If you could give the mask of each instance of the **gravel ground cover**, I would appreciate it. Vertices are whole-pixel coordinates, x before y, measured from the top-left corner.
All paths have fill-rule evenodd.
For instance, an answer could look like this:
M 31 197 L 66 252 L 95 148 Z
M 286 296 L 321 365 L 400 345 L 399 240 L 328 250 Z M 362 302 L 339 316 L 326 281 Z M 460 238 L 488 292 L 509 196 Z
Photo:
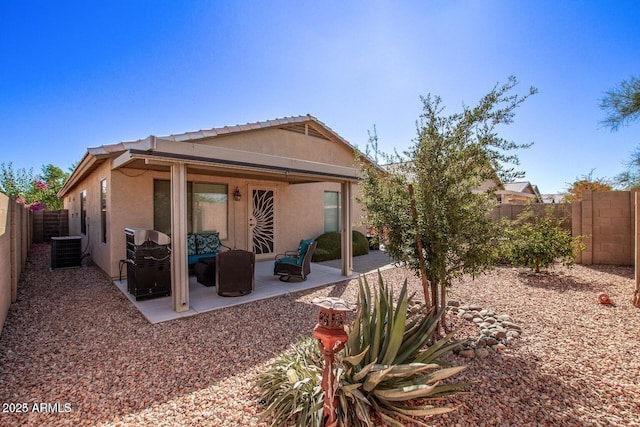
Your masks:
M 339 296 L 355 302 L 358 281 L 348 281 L 316 290 L 293 294 L 154 325 L 149 324 L 97 268 L 87 265 L 80 269 L 49 271 L 49 245 L 33 245 L 18 291 L 18 301 L 12 306 L 0 338 L 0 425 L 68 426 L 256 426 L 261 409 L 251 388 L 258 372 L 278 353 L 285 350 L 302 335 L 309 336 L 315 323 L 316 309 L 310 303 L 315 296 Z M 437 426 L 640 426 L 640 311 L 629 303 L 633 288 L 633 269 L 628 267 L 578 266 L 572 269 L 558 268 L 552 274 L 532 275 L 512 268 L 499 268 L 485 276 L 457 281 L 448 298 L 504 313 L 522 328 L 522 335 L 485 358 L 449 357 L 456 364 L 469 366 L 455 380 L 477 382 L 466 394 L 446 399 L 438 404 L 461 405 L 457 411 L 427 421 Z M 412 287 L 420 291 L 420 281 L 401 268 L 384 271 L 383 276 L 399 287 L 407 276 Z M 450 315 L 448 322 L 459 329 L 458 338 L 471 338 L 478 333 L 477 326 Z M 600 292 L 606 292 L 617 305 L 599 305 L 596 298 Z

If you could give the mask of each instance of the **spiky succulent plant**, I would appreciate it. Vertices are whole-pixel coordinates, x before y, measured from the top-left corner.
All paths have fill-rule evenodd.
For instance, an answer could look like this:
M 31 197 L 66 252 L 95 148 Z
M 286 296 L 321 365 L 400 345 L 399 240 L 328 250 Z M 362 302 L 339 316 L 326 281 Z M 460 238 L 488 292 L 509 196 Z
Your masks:
M 454 383 L 442 384 L 441 381 L 460 372 L 465 367 L 453 367 L 439 360 L 458 344 L 451 341 L 453 332 L 436 341 L 434 335 L 441 312 L 434 316 L 423 307 L 415 312 L 407 310 L 409 302 L 406 280 L 403 285 L 398 300 L 394 301 L 393 289 L 387 285 L 379 274 L 378 284 L 371 289 L 365 277 L 359 280 L 359 293 L 358 310 L 349 332 L 349 337 L 344 350 L 336 357 L 336 388 L 338 424 L 344 426 L 373 426 L 383 422 L 393 426 L 404 426 L 401 420 L 423 425 L 424 417 L 453 411 L 456 407 L 438 407 L 427 404 L 428 399 L 456 393 L 469 383 Z M 280 355 L 258 379 L 257 386 L 261 389 L 260 399 L 267 405 L 261 420 L 270 419 L 270 425 L 322 426 L 324 392 L 320 386 L 324 360 L 315 340 L 308 338 L 294 344 L 291 351 Z
M 371 288 L 365 278 L 361 278 L 358 309 L 341 362 L 341 384 L 337 394 L 340 400 L 339 417 L 343 425 L 374 425 L 374 414 L 390 425 L 404 426 L 398 419 L 420 424 L 421 420 L 414 418 L 447 413 L 456 407 L 437 407 L 427 404 L 407 406 L 404 402 L 422 400 L 453 394 L 469 383 L 456 383 L 442 384 L 441 381 L 456 374 L 466 368 L 450 366 L 439 359 L 459 344 L 451 341 L 454 331 L 437 341 L 433 337 L 442 311 L 434 316 L 423 307 L 415 312 L 407 310 L 410 298 L 407 294 L 407 281 L 403 284 L 398 300 L 394 303 L 393 288 L 387 286 L 379 273 L 378 285 Z

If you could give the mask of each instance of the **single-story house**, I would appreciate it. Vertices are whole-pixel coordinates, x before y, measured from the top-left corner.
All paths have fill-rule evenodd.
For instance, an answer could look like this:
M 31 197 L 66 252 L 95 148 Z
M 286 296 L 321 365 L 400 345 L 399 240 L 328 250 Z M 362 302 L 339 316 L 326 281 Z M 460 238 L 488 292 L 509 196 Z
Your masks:
M 179 312 L 189 310 L 187 234 L 213 230 L 218 232 L 222 245 L 254 252 L 257 260 L 272 259 L 279 253 L 297 248 L 301 239 L 316 237 L 326 231 L 342 231 L 342 273 L 349 277 L 352 267 L 351 230 L 361 221 L 362 210 L 355 200 L 360 172 L 355 162 L 355 148 L 314 116 L 305 115 L 164 136 L 152 136 L 139 140 L 89 148 L 59 193 L 70 216 L 69 234 L 82 236 L 82 246 L 95 264 L 113 278 L 118 277 L 122 259 L 126 257 L 125 228 L 134 227 L 161 231 L 171 236 L 171 295 L 173 309 Z
M 509 182 L 496 185 L 495 180 L 487 180 L 474 191 L 478 193 L 485 192 L 491 190 L 495 190 L 496 201 L 501 204 L 513 204 L 540 203 L 544 202 L 537 186 L 532 184 L 528 181 L 518 182 Z
M 543 199 L 539 191 L 537 186 L 532 184 L 528 181 L 524 181 L 520 182 L 515 182 L 505 183 L 503 189 L 497 191 L 496 193 L 499 198 L 499 203 L 518 204 L 525 204 L 529 202 L 534 203 L 544 203 Z

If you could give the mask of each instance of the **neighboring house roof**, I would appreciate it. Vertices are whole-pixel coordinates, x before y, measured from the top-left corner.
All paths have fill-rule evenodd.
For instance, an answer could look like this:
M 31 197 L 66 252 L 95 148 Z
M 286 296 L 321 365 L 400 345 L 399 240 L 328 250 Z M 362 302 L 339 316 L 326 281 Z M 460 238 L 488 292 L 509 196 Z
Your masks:
M 528 181 L 518 182 L 512 182 L 496 185 L 496 180 L 487 180 L 472 191 L 475 193 L 483 193 L 495 189 L 496 195 L 501 196 L 503 202 L 507 202 L 510 200 L 519 200 L 517 201 L 531 200 L 541 204 L 543 200 L 537 186 L 532 184 Z M 401 173 L 406 175 L 410 181 L 414 178 L 412 171 L 404 167 L 411 164 L 408 162 L 404 163 L 393 163 L 382 166 L 391 173 Z
M 406 162 L 402 162 L 390 163 L 380 166 L 387 171 L 393 173 L 397 173 L 405 175 L 409 181 L 413 181 L 415 178 L 415 174 L 410 167 L 406 167 L 412 165 L 411 160 Z M 502 184 L 496 184 L 497 180 L 497 176 L 495 180 L 491 179 L 486 180 L 478 187 L 473 190 L 474 193 L 482 193 L 487 192 L 491 190 L 500 190 L 503 188 Z
M 537 186 L 532 184 L 528 181 L 523 181 L 521 182 L 514 182 L 504 183 L 504 190 L 496 192 L 503 196 L 511 196 L 516 199 L 527 199 L 532 200 L 538 203 L 542 203 L 543 201 L 542 197 L 539 191 Z
M 504 190 L 519 193 L 528 193 L 533 194 L 533 192 L 531 188 L 531 184 L 527 181 L 525 182 L 513 182 L 505 183 L 504 186 Z
M 556 194 L 544 194 L 542 195 L 543 203 L 564 203 L 565 201 L 566 194 L 564 193 L 560 193 Z
M 159 155 L 162 147 L 167 148 L 169 144 L 196 142 L 200 140 L 209 140 L 230 135 L 268 129 L 281 129 L 340 143 L 349 150 L 355 152 L 355 147 L 318 119 L 308 114 L 303 116 L 294 116 L 238 125 L 228 126 L 158 137 L 152 135 L 144 139 L 117 143 L 88 148 L 87 152 L 58 194 L 61 198 L 86 176 L 107 160 L 129 153 L 135 155 Z M 287 168 L 289 163 L 303 167 L 310 166 L 314 169 L 313 161 L 299 161 L 295 164 L 293 159 L 287 163 L 282 157 L 272 156 L 256 153 L 254 157 L 259 160 L 272 160 L 281 165 L 283 170 Z M 225 156 L 237 158 L 240 153 L 247 153 L 227 148 L 217 148 L 216 153 L 223 157 Z M 239 160 L 243 160 L 234 162 L 240 166 L 245 161 L 249 164 L 248 155 Z M 336 166 L 336 176 L 341 173 L 340 168 Z M 123 159 L 120 166 L 124 165 L 127 159 Z M 204 147 L 197 153 L 203 153 Z M 215 148 L 209 147 L 209 152 Z M 227 158 L 227 163 L 232 162 Z M 342 167 L 346 172 L 351 173 Z
M 492 190 L 498 191 L 503 190 L 503 186 L 502 184 L 496 185 L 496 182 L 493 180 L 486 180 L 485 182 L 480 185 L 480 186 L 473 190 L 474 193 L 484 193 L 489 191 Z

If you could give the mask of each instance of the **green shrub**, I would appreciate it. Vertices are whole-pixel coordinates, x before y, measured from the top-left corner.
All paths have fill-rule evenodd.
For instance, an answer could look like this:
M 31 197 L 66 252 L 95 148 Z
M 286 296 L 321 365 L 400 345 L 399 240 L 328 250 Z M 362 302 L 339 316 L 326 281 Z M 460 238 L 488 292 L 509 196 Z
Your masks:
M 505 239 L 502 245 L 503 256 L 513 265 L 530 268 L 538 272 L 542 269 L 548 269 L 557 261 L 569 266 L 573 265 L 576 252 L 584 249 L 581 236 L 573 238 L 569 232 L 561 227 L 561 219 L 554 216 L 552 210 L 547 210 L 544 216 L 536 216 L 529 206 L 515 220 L 507 222 L 505 229 Z
M 349 331 L 349 337 L 344 350 L 336 356 L 335 368 L 338 387 L 336 394 L 338 426 L 369 426 L 386 424 L 401 427 L 407 422 L 424 425 L 419 418 L 450 412 L 456 408 L 431 406 L 426 400 L 456 393 L 465 383 L 441 384 L 441 381 L 458 373 L 466 367 L 451 367 L 439 359 L 459 344 L 451 341 L 452 333 L 437 341 L 433 338 L 437 323 L 443 311 L 432 318 L 424 306 L 416 314 L 407 310 L 409 299 L 406 280 L 395 305 L 392 289 L 386 285 L 379 274 L 378 286 L 371 288 L 365 279 L 361 280 L 358 310 Z M 291 423 L 297 426 L 321 426 L 324 394 L 320 386 L 324 361 L 315 340 L 309 338 L 294 344 L 292 352 L 282 355 L 260 375 L 257 384 L 261 391 L 260 397 L 267 405 L 261 420 L 270 419 L 271 427 Z
M 313 262 L 319 262 L 332 260 L 341 258 L 341 232 L 328 232 L 321 235 L 316 239 L 318 243 L 312 259 Z M 353 251 L 353 256 L 360 256 L 368 253 L 369 247 L 366 237 L 361 233 L 355 230 L 352 231 Z

